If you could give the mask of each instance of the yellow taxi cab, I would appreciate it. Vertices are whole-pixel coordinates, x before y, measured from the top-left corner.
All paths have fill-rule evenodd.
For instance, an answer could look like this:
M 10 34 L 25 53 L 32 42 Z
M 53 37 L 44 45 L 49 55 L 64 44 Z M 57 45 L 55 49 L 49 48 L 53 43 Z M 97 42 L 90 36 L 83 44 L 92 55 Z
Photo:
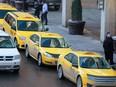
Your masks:
M 4 16 L 5 16 L 7 12 L 17 11 L 17 9 L 15 7 L 11 6 L 8 4 L 4 3 L 0 3 L 0 29 L 4 28 L 3 27 L 3 22 Z
M 25 54 L 27 58 L 30 56 L 36 60 L 38 61 L 38 65 L 41 66 L 44 64 L 45 65 L 57 65 L 57 60 L 61 53 L 67 52 L 72 50 L 68 44 L 61 35 L 54 33 L 43 32 L 39 32 L 39 33 L 30 34 L 28 37 L 27 39 L 26 37 L 25 46 Z
M 71 52 L 67 52 L 59 56 L 57 65 L 58 77 L 59 79 L 63 79 L 65 77 L 72 81 L 73 82 L 77 84 L 77 87 L 115 87 L 116 85 L 116 72 L 109 64 L 105 59 L 104 57 L 99 54 L 95 52 L 81 51 L 73 51 Z
M 36 32 L 41 32 L 46 31 L 49 29 L 45 29 L 39 18 L 36 17 L 28 13 L 24 12 L 9 12 L 5 15 L 3 23 L 3 30 L 6 32 L 10 35 L 17 46 L 18 48 L 22 49 L 26 48 L 24 46 L 25 40 L 29 33 Z

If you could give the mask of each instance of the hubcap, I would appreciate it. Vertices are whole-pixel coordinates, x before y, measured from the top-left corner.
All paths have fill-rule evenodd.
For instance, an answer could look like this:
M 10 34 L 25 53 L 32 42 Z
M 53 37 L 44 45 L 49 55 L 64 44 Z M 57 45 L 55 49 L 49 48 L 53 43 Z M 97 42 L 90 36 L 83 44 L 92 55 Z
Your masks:
M 26 51 L 25 54 L 26 52 L 26 57 L 28 57 L 29 52 L 28 51 L 28 47 L 26 47 Z
M 41 65 L 41 56 L 39 54 L 38 64 Z
M 80 76 L 77 81 L 77 87 L 82 87 Z
M 62 76 L 62 71 L 61 67 L 59 67 L 58 74 L 59 78 L 63 77 Z

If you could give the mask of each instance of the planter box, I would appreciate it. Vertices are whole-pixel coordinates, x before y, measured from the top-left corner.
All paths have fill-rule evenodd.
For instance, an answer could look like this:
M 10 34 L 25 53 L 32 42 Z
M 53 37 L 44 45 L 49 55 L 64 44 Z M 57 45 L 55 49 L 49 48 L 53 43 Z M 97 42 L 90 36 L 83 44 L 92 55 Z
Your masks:
M 69 23 L 69 34 L 70 34 L 77 35 L 75 34 L 79 35 L 83 35 L 85 23 L 85 21 L 71 21 L 67 22 Z

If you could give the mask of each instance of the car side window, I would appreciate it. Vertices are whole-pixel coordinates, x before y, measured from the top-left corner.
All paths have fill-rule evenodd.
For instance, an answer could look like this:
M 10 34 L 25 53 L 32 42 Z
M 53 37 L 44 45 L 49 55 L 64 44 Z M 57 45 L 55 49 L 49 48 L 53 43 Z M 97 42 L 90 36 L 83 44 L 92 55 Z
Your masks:
M 15 19 L 12 17 L 10 17 L 9 20 L 9 25 L 12 26 L 14 25 L 14 27 L 16 22 Z
M 71 61 L 74 56 L 74 54 L 72 53 L 70 53 L 66 55 L 65 58 L 67 61 L 71 62 Z
M 75 54 L 72 59 L 71 63 L 75 65 L 78 65 L 78 58 Z
M 5 21 L 9 24 L 9 20 L 10 16 L 8 13 L 5 17 Z
M 35 43 L 37 41 L 39 41 L 39 36 L 35 34 L 31 36 L 30 39 L 31 40 Z
M 30 38 L 30 40 L 34 42 L 33 37 L 34 39 L 34 35 L 33 34 Z

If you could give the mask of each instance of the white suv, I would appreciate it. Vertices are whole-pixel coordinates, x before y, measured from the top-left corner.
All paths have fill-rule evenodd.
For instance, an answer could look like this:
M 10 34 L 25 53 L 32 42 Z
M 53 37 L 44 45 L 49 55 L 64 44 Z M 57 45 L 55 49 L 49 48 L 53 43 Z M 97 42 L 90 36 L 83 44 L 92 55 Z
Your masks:
M 18 72 L 20 69 L 20 65 L 21 57 L 16 47 L 11 38 L 8 34 L 1 30 L 0 31 L 0 70 L 13 70 L 14 72 Z

